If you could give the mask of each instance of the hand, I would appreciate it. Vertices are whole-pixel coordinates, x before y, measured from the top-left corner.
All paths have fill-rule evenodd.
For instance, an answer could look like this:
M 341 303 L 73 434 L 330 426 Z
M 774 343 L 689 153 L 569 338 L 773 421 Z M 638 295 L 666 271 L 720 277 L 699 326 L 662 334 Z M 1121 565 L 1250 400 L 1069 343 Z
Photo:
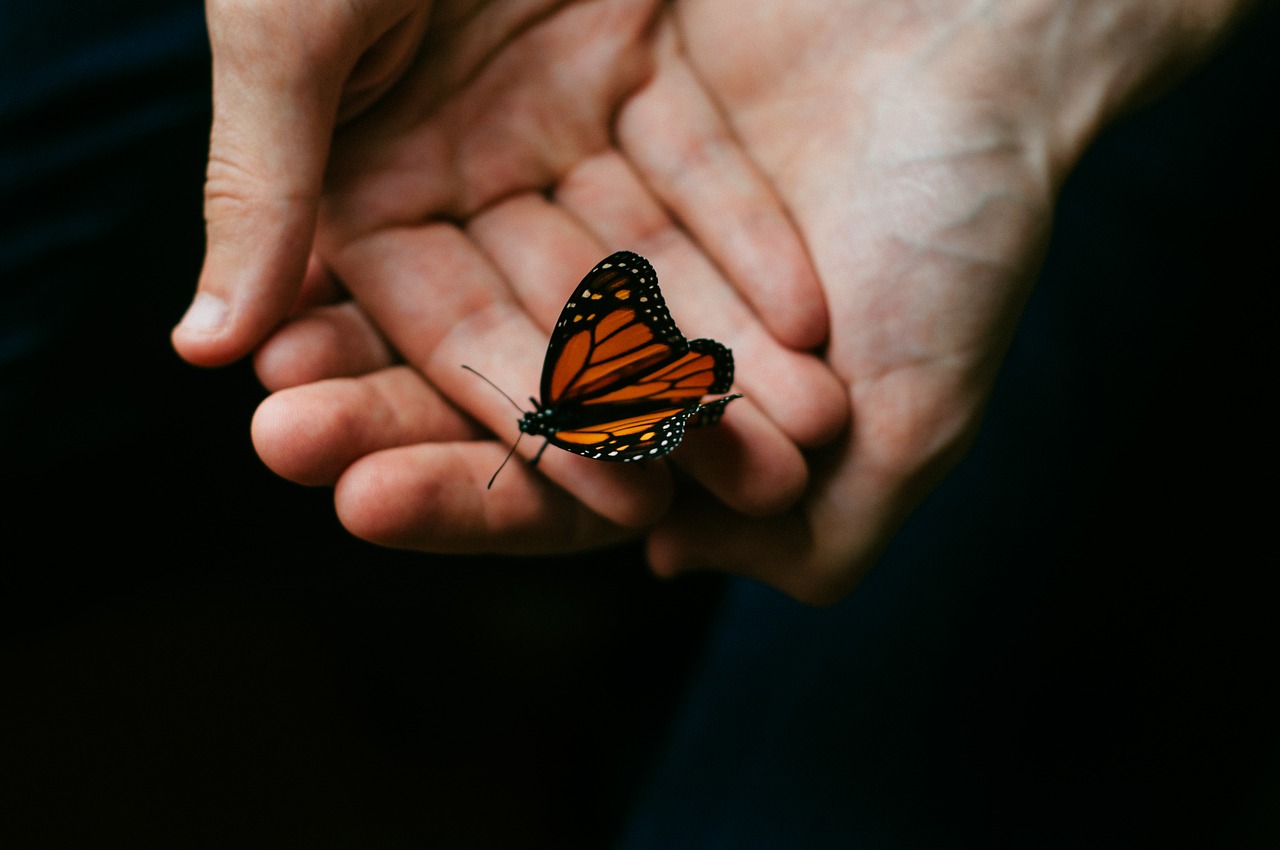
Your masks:
M 653 196 L 675 211 L 777 338 L 801 348 L 814 340 L 769 312 L 822 303 L 780 231 L 772 228 L 745 270 L 724 247 L 724 234 L 770 217 L 740 212 L 773 204 L 723 204 L 734 173 L 746 172 L 750 198 L 782 198 L 811 249 L 831 314 L 832 334 L 824 355 L 845 385 L 853 428 L 840 443 L 810 454 L 813 478 L 783 478 L 782 498 L 753 500 L 747 482 L 770 482 L 762 471 L 795 469 L 758 420 L 730 417 L 731 439 L 703 440 L 685 463 L 701 463 L 719 448 L 748 451 L 741 478 L 695 470 L 706 489 L 684 488 L 679 505 L 649 536 L 649 555 L 659 573 L 706 565 L 756 576 L 806 600 L 831 601 L 848 592 L 909 510 L 958 457 L 974 428 L 1044 245 L 1054 190 L 1094 130 L 1176 63 L 1201 53 L 1232 12 L 1224 3 L 1216 16 L 1203 4 L 1181 10 L 1118 4 L 1063 23 L 1049 2 L 966 15 L 940 6 L 925 20 L 890 4 L 809 4 L 753 14 L 736 5 L 730 16 L 710 1 L 683 4 L 656 28 L 655 83 L 617 108 L 620 153 L 595 159 L 570 145 L 550 205 L 576 214 L 569 229 L 536 198 L 519 195 L 467 219 L 481 204 L 429 204 L 467 222 L 466 237 L 488 250 L 546 329 L 562 301 L 564 257 L 585 269 L 603 253 L 577 250 L 584 220 L 604 242 L 649 253 L 667 281 L 707 276 L 685 237 L 669 261 L 637 238 L 674 229 Z M 415 443 L 474 437 L 474 427 L 408 370 L 384 371 L 394 358 L 362 314 L 348 305 L 295 323 L 263 350 L 258 367 L 269 385 L 284 386 L 334 374 L 366 374 L 356 382 L 309 385 L 268 399 L 254 424 L 258 448 L 277 471 L 311 484 L 338 480 L 337 506 L 349 528 L 379 542 L 429 549 L 484 547 L 533 552 L 592 545 L 663 514 L 644 479 L 601 490 L 584 482 L 614 481 L 567 456 L 575 474 L 550 473 L 613 523 L 527 476 L 486 502 L 472 445 Z M 412 327 L 396 318 L 422 303 L 377 298 L 412 291 L 447 292 L 414 257 L 469 256 L 457 231 L 438 229 L 365 276 L 400 281 L 400 287 L 348 286 L 391 340 L 411 340 Z M 748 374 L 760 383 L 748 396 L 776 405 L 767 414 L 801 448 L 821 445 L 839 419 L 825 412 L 831 395 L 788 421 L 797 383 L 820 387 L 822 381 L 770 348 Z M 737 145 L 672 145 L 699 134 L 647 116 L 714 115 L 696 81 L 707 86 L 733 127 L 701 135 L 740 143 L 767 181 L 762 193 L 750 168 L 685 169 L 661 167 L 663 151 L 733 152 Z M 333 233 L 359 232 L 342 224 L 353 197 L 366 206 L 394 194 L 375 179 L 337 184 Z M 545 330 L 522 345 L 493 346 L 498 372 L 525 363 L 524 386 L 534 386 Z M 502 401 L 468 403 L 493 430 L 511 419 Z M 452 399 L 468 396 L 439 362 L 421 369 Z M 486 336 L 484 324 L 461 328 L 446 365 Z M 724 338 L 740 352 L 756 350 L 748 338 L 682 320 L 686 330 Z M 759 520 L 791 500 L 796 479 L 806 484 L 802 503 L 787 513 Z M 453 279 L 482 280 L 490 266 L 459 263 Z M 780 284 L 771 298 L 750 269 L 767 269 Z M 698 322 L 727 312 L 690 305 Z M 348 254 L 352 276 L 373 254 Z M 423 346 L 433 357 L 449 345 L 431 337 Z M 523 255 L 511 234 L 531 236 Z M 401 381 L 395 392 L 372 381 Z M 560 280 L 552 287 L 549 254 Z
M 852 426 L 841 443 L 810 455 L 811 479 L 804 499 L 784 516 L 749 519 L 692 491 L 649 536 L 649 559 L 661 574 L 707 566 L 757 577 L 803 599 L 819 602 L 838 600 L 853 587 L 908 513 L 960 456 L 974 431 L 1047 241 L 1055 192 L 1097 128 L 1205 52 L 1243 3 L 1150 3 L 1139 0 L 1065 5 L 1056 2 L 904 4 L 881 2 L 771 4 L 694 0 L 675 6 L 678 32 L 690 62 L 726 113 L 735 133 L 795 217 L 818 271 L 832 325 L 825 358 L 847 388 Z
M 519 396 L 535 387 L 550 328 L 577 278 L 609 252 L 622 246 L 644 254 L 658 267 L 672 312 L 686 335 L 718 338 L 735 350 L 742 399 L 713 435 L 693 433 L 675 460 L 692 480 L 745 516 L 777 513 L 803 494 L 808 473 L 800 449 L 828 442 L 843 427 L 848 404 L 834 375 L 809 353 L 825 336 L 826 310 L 801 240 L 778 200 L 734 142 L 685 66 L 662 61 L 673 44 L 663 4 L 607 0 L 540 10 L 516 2 L 449 10 L 439 5 L 412 61 L 384 96 L 338 132 L 327 164 L 314 241 L 288 247 L 303 256 L 314 245 L 299 310 L 256 356 L 259 373 L 273 394 L 255 416 L 254 441 L 267 464 L 293 481 L 335 485 L 338 514 L 353 532 L 382 544 L 428 550 L 538 552 L 584 548 L 639 534 L 666 510 L 674 486 L 666 464 L 614 465 L 552 450 L 535 471 L 513 463 L 490 492 L 484 488 L 514 435 L 516 418 L 505 400 L 459 366 L 466 362 Z M 476 439 L 487 432 L 509 435 L 502 441 Z

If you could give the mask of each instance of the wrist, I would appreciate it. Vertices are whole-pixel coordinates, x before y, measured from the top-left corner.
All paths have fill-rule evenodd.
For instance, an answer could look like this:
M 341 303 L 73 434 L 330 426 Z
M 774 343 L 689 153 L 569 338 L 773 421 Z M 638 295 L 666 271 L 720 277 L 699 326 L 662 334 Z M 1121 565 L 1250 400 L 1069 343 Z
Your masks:
M 1040 30 L 1027 43 L 1039 45 L 1050 60 L 1042 65 L 1036 83 L 1046 88 L 1046 144 L 1052 176 L 1059 183 L 1103 127 L 1156 96 L 1204 61 L 1257 3 L 1253 0 L 1112 0 L 1078 4 L 1038 1 L 1030 5 L 1041 7 L 1026 23 Z

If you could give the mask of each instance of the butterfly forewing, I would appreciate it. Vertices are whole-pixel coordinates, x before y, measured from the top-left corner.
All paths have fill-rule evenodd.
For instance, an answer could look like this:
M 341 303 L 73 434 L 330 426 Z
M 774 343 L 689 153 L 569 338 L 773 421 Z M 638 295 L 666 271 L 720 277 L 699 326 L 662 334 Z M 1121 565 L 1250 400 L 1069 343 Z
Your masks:
M 632 252 L 618 252 L 603 260 L 585 276 L 566 304 L 553 331 L 546 358 L 541 383 L 541 401 L 547 407 L 606 393 L 686 352 L 688 345 L 672 320 L 657 285 L 657 277 L 648 261 Z
M 650 399 L 656 402 L 696 402 L 709 393 L 726 392 L 732 383 L 733 363 L 731 351 L 713 340 L 699 339 L 688 343 L 688 350 L 625 384 L 602 394 L 590 396 L 581 400 L 584 406 L 625 403 L 639 399 Z

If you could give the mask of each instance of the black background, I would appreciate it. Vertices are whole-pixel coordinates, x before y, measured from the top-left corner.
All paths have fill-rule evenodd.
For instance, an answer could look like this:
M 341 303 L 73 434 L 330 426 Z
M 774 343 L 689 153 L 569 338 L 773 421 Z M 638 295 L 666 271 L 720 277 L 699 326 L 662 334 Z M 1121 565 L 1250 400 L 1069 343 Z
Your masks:
M 253 456 L 246 424 L 262 394 L 246 365 L 205 372 L 180 363 L 166 338 L 190 296 L 201 256 L 200 187 L 207 132 L 207 57 L 196 51 L 171 63 L 160 92 L 121 72 L 55 98 L 5 104 L 4 211 L 4 333 L 28 330 L 38 342 L 3 362 L 3 607 L 0 831 L 23 846 L 600 847 L 612 836 L 666 729 L 722 588 L 716 578 L 654 583 L 633 549 L 558 559 L 441 558 L 382 551 L 348 537 L 333 518 L 329 491 L 301 489 L 272 477 Z M 1104 786 L 1133 797 L 1081 818 L 1117 822 L 1112 846 L 1275 846 L 1277 832 L 1274 546 L 1276 198 L 1280 197 L 1277 15 L 1270 14 L 1208 68 L 1101 139 L 1066 186 L 1047 266 L 974 452 L 907 528 L 891 559 L 927 538 L 955 552 L 954 572 L 992 582 L 1000 620 L 969 623 L 960 643 L 976 657 L 930 748 L 1013 763 L 1058 795 L 1053 811 Z M 1005 805 L 966 815 L 974 836 L 1028 835 L 1043 813 L 1015 793 Z M 943 770 L 934 779 L 940 799 L 966 775 Z M 986 732 L 1027 727 L 992 751 Z M 156 100 L 172 105 L 161 121 L 139 121 Z

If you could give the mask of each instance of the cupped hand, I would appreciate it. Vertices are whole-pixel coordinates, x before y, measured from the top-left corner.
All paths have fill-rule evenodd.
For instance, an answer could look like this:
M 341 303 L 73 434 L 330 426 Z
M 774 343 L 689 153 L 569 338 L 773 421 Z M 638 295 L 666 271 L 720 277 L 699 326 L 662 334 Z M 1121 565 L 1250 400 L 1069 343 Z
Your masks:
M 312 239 L 280 246 L 264 228 L 263 241 L 291 256 L 290 320 L 257 352 L 256 367 L 272 394 L 254 417 L 254 442 L 264 460 L 282 475 L 307 484 L 334 484 L 338 514 L 352 532 L 381 544 L 435 551 L 545 552 L 584 548 L 638 535 L 662 517 L 677 485 L 697 488 L 741 515 L 762 516 L 785 510 L 806 490 L 808 471 L 801 449 L 827 443 L 843 428 L 848 405 L 837 379 L 810 350 L 822 345 L 828 324 L 822 294 L 793 221 L 674 50 L 668 5 L 621 0 L 582 3 L 436 4 L 410 61 L 397 77 L 336 134 L 325 165 Z M 711 336 L 735 350 L 738 391 L 745 393 L 715 429 L 695 430 L 668 464 L 604 464 L 553 449 L 535 469 L 513 462 L 489 491 L 485 487 L 516 435 L 516 414 L 504 398 L 460 366 L 473 367 L 517 398 L 536 387 L 550 328 L 579 278 L 604 256 L 621 247 L 646 255 L 658 271 L 672 315 L 687 337 Z M 279 276 L 242 285 L 282 287 Z
M 909 511 L 960 455 L 972 435 L 1046 243 L 1055 189 L 1098 127 L 1169 73 L 1201 55 L 1239 8 L 1230 2 L 1155 5 L 1132 0 L 1067 7 L 1045 0 L 1009 4 L 935 3 L 926 8 L 885 2 L 769 4 L 687 0 L 666 8 L 624 3 L 579 4 L 506 28 L 472 18 L 426 42 L 410 74 L 338 141 L 326 188 L 308 290 L 321 293 L 336 277 L 356 301 L 303 313 L 259 352 L 259 374 L 276 389 L 255 420 L 255 441 L 268 464 L 300 482 L 337 484 L 338 511 L 351 529 L 378 542 L 427 549 L 542 551 L 588 546 L 647 530 L 649 558 L 660 574 L 707 566 L 757 577 L 809 602 L 833 601 L 851 590 Z M 545 480 L 521 466 L 489 494 L 480 491 L 504 448 L 479 436 L 514 431 L 508 404 L 456 366 L 466 361 L 516 393 L 535 385 L 547 332 L 571 284 L 602 255 L 622 246 L 650 256 L 683 330 L 723 340 L 736 350 L 739 388 L 747 393 L 714 434 L 691 434 L 676 490 L 663 465 L 617 468 L 557 452 L 544 459 Z M 819 350 L 827 372 L 802 351 Z
M 754 576 L 807 601 L 831 602 L 849 593 L 908 513 L 960 456 L 974 432 L 1046 244 L 1056 190 L 1098 127 L 1204 54 L 1246 4 L 1231 2 L 1150 3 L 1134 0 L 1073 4 L 1044 0 L 998 3 L 790 2 L 692 0 L 675 5 L 678 41 L 688 62 L 719 104 L 737 137 L 791 213 L 808 246 L 825 296 L 831 328 L 824 358 L 846 388 L 851 426 L 837 444 L 811 453 L 809 488 L 794 509 L 770 518 L 746 517 L 692 489 L 649 537 L 649 560 L 663 575 L 706 566 Z

